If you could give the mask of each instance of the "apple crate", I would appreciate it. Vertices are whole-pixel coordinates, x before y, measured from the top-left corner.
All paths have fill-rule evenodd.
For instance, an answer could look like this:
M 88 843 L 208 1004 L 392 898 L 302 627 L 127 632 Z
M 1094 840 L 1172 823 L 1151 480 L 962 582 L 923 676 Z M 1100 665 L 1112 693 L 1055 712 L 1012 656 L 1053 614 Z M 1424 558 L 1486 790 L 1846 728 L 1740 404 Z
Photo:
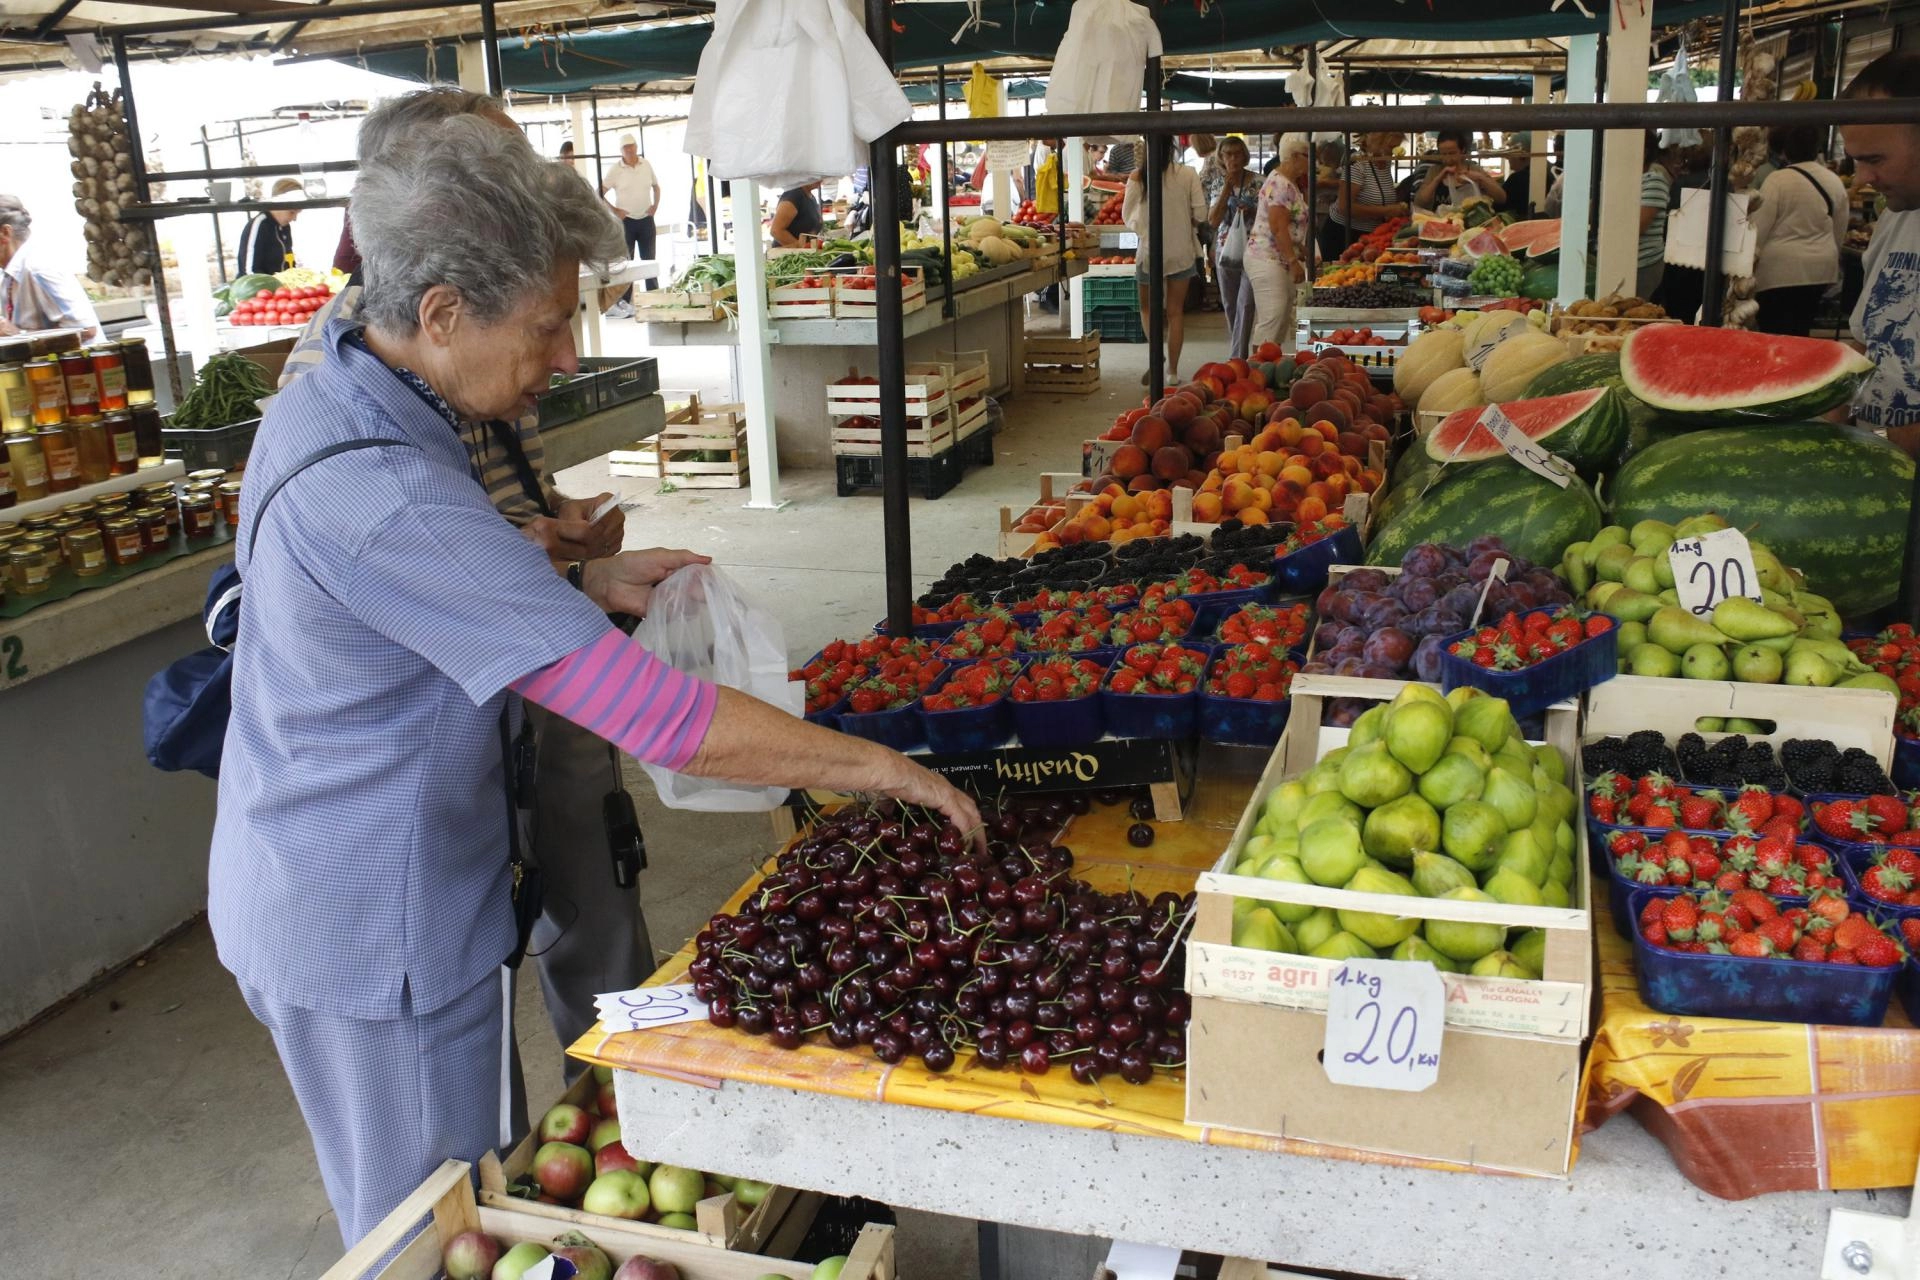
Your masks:
M 736 286 L 730 283 L 711 290 L 700 289 L 690 290 L 659 289 L 648 291 L 634 289 L 631 302 L 641 323 L 710 322 L 726 319 L 733 308 Z
M 691 396 L 687 405 L 669 414 L 661 431 L 653 438 L 641 441 L 631 449 L 609 453 L 609 470 L 613 475 L 663 479 L 681 488 L 741 488 L 748 480 L 748 443 L 743 403 L 703 406 L 697 396 Z M 704 460 L 694 455 L 724 453 L 724 460 Z
M 752 1252 L 764 1246 L 794 1206 L 798 1192 L 777 1185 L 754 1207 L 743 1206 L 732 1192 L 704 1198 L 695 1205 L 696 1230 L 691 1231 L 602 1215 L 517 1197 L 508 1190 L 511 1183 L 530 1174 L 535 1153 L 541 1145 L 535 1119 L 535 1129 L 503 1156 L 490 1150 L 479 1159 L 479 1204 L 516 1211 L 552 1223 L 549 1235 L 574 1227 L 588 1234 L 610 1227 L 637 1237 L 678 1241 L 693 1239 L 716 1248 Z M 587 1071 L 552 1105 L 569 1104 L 585 1108 L 592 1105 L 600 1093 L 611 1098 L 613 1085 L 601 1085 L 593 1071 Z
M 833 290 L 834 315 L 844 318 L 876 319 L 878 312 L 875 276 L 845 271 L 836 275 Z M 901 284 L 902 316 L 926 307 L 927 295 L 924 268 L 904 265 L 901 269 Z
M 1389 698 L 1400 683 L 1302 675 L 1294 680 L 1290 720 L 1221 859 L 1197 881 L 1196 923 L 1189 945 L 1187 987 L 1193 1002 L 1185 1118 L 1192 1123 L 1505 1171 L 1564 1177 L 1570 1164 L 1586 1034 L 1597 998 L 1584 823 L 1575 822 L 1575 905 L 1564 909 L 1377 895 L 1230 874 L 1271 790 L 1346 741 L 1348 731 L 1320 726 L 1325 699 L 1333 697 Z M 1448 994 L 1439 1079 L 1425 1092 L 1366 1091 L 1329 1082 L 1320 1061 L 1328 984 L 1339 963 L 1232 946 L 1232 901 L 1238 897 L 1546 930 L 1547 940 L 1542 980 L 1509 980 L 1442 973 Z M 1564 704 L 1547 712 L 1545 739 L 1565 756 L 1571 786 L 1578 782 L 1578 706 Z
M 439 1280 L 444 1247 L 463 1231 L 482 1230 L 507 1247 L 521 1243 L 552 1244 L 554 1237 L 572 1229 L 585 1236 L 618 1265 L 637 1256 L 671 1264 L 683 1280 L 755 1280 L 768 1274 L 807 1280 L 813 1266 L 773 1256 L 726 1250 L 685 1231 L 666 1231 L 663 1236 L 643 1234 L 632 1224 L 605 1220 L 609 1225 L 570 1225 L 531 1213 L 527 1201 L 502 1207 L 477 1201 L 471 1182 L 471 1165 L 450 1159 L 323 1275 L 323 1280 Z M 862 1228 L 842 1272 L 842 1280 L 897 1280 L 893 1227 L 875 1224 Z M 377 1270 L 371 1269 L 389 1253 L 392 1259 Z M 428 1224 L 408 1240 L 424 1218 Z M 815 1210 L 822 1198 L 809 1195 Z
M 1023 388 L 1027 391 L 1082 395 L 1098 390 L 1101 382 L 1100 361 L 1100 335 L 1096 332 L 1077 338 L 1058 336 L 1027 336 L 1024 343 L 1023 366 Z
M 817 279 L 825 277 L 827 283 L 811 287 L 798 283 L 776 285 L 770 278 L 767 283 L 768 317 L 773 320 L 830 318 L 835 314 L 834 299 L 836 286 L 829 272 L 809 273 Z
M 936 418 L 945 416 L 951 404 L 948 375 L 943 367 L 914 364 L 907 366 L 903 387 L 907 417 L 912 418 Z M 862 376 L 857 367 L 850 367 L 846 379 L 827 384 L 827 411 L 830 416 L 867 416 L 877 420 L 880 412 L 880 384 L 854 381 Z

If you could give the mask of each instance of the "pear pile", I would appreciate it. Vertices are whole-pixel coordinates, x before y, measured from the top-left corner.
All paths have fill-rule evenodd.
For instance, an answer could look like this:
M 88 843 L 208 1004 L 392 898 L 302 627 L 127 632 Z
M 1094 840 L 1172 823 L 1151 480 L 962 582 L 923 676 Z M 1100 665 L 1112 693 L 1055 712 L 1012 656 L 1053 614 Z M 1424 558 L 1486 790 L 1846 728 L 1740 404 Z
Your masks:
M 1263 798 L 1260 816 L 1233 868 L 1235 874 L 1370 893 L 1565 908 L 1572 902 L 1579 800 L 1566 783 L 1566 761 L 1553 746 L 1526 743 L 1505 700 L 1463 686 L 1444 696 L 1429 685 L 1409 683 L 1391 703 L 1375 705 L 1353 723 L 1348 744 L 1329 753 L 1303 776 L 1282 782 Z M 1430 962 L 1442 970 L 1512 978 L 1540 978 L 1546 935 L 1496 924 L 1452 922 L 1242 898 L 1234 900 L 1233 945 L 1330 959 L 1381 958 Z
M 1620 674 L 1823 687 L 1869 688 L 1900 692 L 1892 680 L 1868 667 L 1840 640 L 1843 621 L 1831 601 L 1810 591 L 1761 541 L 1748 538 L 1762 601 L 1736 595 L 1717 602 L 1710 616 L 1698 616 L 1681 607 L 1667 550 L 1676 542 L 1729 526 L 1720 516 L 1708 512 L 1674 524 L 1646 519 L 1630 528 L 1608 525 L 1589 541 L 1569 544 L 1557 569 L 1586 607 L 1618 618 L 1618 670 Z

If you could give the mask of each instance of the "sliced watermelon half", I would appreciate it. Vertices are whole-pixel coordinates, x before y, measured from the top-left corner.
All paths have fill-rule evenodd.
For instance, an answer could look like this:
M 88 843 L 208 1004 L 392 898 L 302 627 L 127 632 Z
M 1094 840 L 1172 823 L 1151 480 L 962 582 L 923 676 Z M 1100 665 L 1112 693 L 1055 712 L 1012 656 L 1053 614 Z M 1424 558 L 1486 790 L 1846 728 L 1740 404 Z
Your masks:
M 1504 403 L 1497 406 L 1524 434 L 1587 475 L 1609 467 L 1619 458 L 1626 439 L 1627 423 L 1622 399 L 1607 387 L 1594 387 L 1546 397 Z M 1431 430 L 1425 440 L 1427 457 L 1438 463 L 1472 463 L 1505 456 L 1505 449 L 1482 421 L 1488 406 L 1474 406 L 1454 412 Z
M 1837 341 L 1677 324 L 1644 325 L 1628 337 L 1621 352 L 1621 375 L 1632 395 L 1664 412 L 1695 420 L 1700 425 L 1807 420 L 1846 402 L 1875 365 L 1864 355 Z
M 1513 224 L 1500 231 L 1500 238 L 1509 253 L 1515 256 L 1544 256 L 1559 251 L 1561 239 L 1561 221 L 1557 219 L 1536 219 Z

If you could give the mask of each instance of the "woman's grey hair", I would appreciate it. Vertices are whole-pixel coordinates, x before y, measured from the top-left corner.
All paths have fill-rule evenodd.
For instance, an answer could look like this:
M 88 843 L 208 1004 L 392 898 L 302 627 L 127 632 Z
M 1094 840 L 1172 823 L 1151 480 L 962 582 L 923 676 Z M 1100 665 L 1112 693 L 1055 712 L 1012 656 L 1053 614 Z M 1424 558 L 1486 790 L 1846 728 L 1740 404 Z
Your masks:
M 410 130 L 395 138 L 385 154 L 362 168 L 348 210 L 366 278 L 361 313 L 368 325 L 402 337 L 416 332 L 421 298 L 434 286 L 454 287 L 479 321 L 493 324 L 512 312 L 528 295 L 546 291 L 557 263 L 577 261 L 598 266 L 622 257 L 625 242 L 611 211 L 569 166 L 538 156 L 520 133 L 469 115 Z
M 495 114 L 505 117 L 505 105 L 495 96 L 442 85 L 404 94 L 385 100 L 364 118 L 357 139 L 357 160 L 363 166 L 381 156 L 400 138 L 417 129 L 459 116 Z
M 1283 162 L 1299 155 L 1310 154 L 1311 148 L 1306 135 L 1301 133 L 1287 133 L 1280 137 L 1276 146 L 1276 154 Z
M 22 202 L 18 197 L 8 194 L 0 194 L 0 227 L 9 227 L 13 229 L 16 240 L 24 240 L 30 233 L 32 217 Z

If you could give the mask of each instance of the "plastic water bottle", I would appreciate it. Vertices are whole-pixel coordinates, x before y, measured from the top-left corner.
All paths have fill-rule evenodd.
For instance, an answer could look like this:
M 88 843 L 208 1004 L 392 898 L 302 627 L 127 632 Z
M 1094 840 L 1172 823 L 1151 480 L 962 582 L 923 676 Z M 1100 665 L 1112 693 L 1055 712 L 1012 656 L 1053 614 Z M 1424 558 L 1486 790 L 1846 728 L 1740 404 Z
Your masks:
M 321 199 L 327 197 L 327 185 L 324 171 L 320 167 L 320 151 L 316 131 L 308 113 L 302 112 L 298 114 L 299 126 L 298 132 L 301 159 L 299 163 L 299 174 L 305 196 L 310 199 Z

